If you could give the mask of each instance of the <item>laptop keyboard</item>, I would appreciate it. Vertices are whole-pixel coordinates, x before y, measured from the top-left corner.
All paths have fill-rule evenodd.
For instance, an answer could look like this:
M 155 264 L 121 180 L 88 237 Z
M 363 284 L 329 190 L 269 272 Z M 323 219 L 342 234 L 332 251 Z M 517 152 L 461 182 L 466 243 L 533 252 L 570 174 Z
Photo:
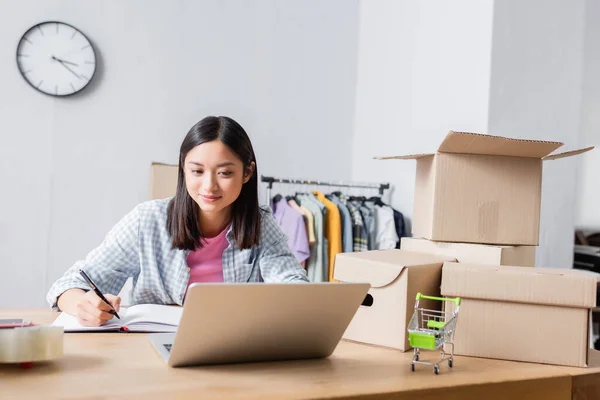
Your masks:
M 168 352 L 171 352 L 172 344 L 163 344 L 163 345 Z

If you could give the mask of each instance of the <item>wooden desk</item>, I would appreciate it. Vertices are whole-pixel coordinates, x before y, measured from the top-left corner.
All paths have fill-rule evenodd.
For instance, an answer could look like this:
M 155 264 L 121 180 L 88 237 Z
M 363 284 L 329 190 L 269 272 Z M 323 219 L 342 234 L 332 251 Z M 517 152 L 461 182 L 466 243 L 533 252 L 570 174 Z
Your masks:
M 572 384 L 578 380 L 589 385 L 600 376 L 600 368 L 581 369 L 473 358 L 456 357 L 454 369 L 442 366 L 440 375 L 435 376 L 430 368 L 421 365 L 414 373 L 410 371 L 411 352 L 405 353 L 342 341 L 332 356 L 326 359 L 267 363 L 258 363 L 175 369 L 169 368 L 155 352 L 145 334 L 103 333 L 64 334 L 65 357 L 57 362 L 36 364 L 32 369 L 22 369 L 14 365 L 0 365 L 0 399 L 21 399 L 31 398 L 60 399 L 185 399 L 200 398 L 223 399 L 312 399 L 319 398 L 453 400 L 481 399 L 496 400 L 538 399 L 551 400 L 571 399 L 576 391 Z M 5 310 L 0 310 L 0 318 L 26 318 L 37 323 L 50 323 L 57 315 L 47 310 Z M 587 400 L 585 392 L 574 398 Z

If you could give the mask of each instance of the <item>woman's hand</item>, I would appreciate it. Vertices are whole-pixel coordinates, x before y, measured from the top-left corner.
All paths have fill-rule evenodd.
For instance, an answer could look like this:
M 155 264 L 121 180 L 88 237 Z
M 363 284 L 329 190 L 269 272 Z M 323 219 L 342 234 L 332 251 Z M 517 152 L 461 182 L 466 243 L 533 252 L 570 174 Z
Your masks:
M 84 291 L 80 289 L 70 289 L 63 293 L 58 300 L 58 307 L 65 312 L 75 316 L 80 324 L 86 326 L 99 326 L 112 319 L 113 315 L 109 313 L 112 308 L 96 295 L 94 291 Z M 118 296 L 105 294 L 106 299 L 110 302 L 115 311 L 119 313 L 121 298 Z

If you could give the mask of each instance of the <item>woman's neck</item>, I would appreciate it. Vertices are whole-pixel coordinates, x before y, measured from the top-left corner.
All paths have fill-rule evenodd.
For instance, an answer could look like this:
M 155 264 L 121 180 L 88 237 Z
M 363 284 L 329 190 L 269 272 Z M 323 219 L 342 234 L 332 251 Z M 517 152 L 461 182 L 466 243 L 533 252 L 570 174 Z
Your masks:
M 216 213 L 210 213 L 204 212 L 200 209 L 199 216 L 199 226 L 203 237 L 210 238 L 214 237 L 218 235 L 224 230 L 231 221 L 231 206 Z

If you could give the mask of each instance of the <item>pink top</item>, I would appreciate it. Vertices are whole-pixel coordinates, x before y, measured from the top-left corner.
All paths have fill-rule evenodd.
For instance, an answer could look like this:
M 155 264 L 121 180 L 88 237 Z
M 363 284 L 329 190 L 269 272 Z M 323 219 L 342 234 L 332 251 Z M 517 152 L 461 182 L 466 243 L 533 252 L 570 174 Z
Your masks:
M 193 283 L 200 282 L 223 282 L 222 256 L 229 243 L 228 242 L 226 236 L 229 226 L 227 226 L 223 231 L 213 238 L 202 238 L 203 247 L 197 249 L 189 253 L 186 260 L 190 271 L 190 277 L 188 287 Z

